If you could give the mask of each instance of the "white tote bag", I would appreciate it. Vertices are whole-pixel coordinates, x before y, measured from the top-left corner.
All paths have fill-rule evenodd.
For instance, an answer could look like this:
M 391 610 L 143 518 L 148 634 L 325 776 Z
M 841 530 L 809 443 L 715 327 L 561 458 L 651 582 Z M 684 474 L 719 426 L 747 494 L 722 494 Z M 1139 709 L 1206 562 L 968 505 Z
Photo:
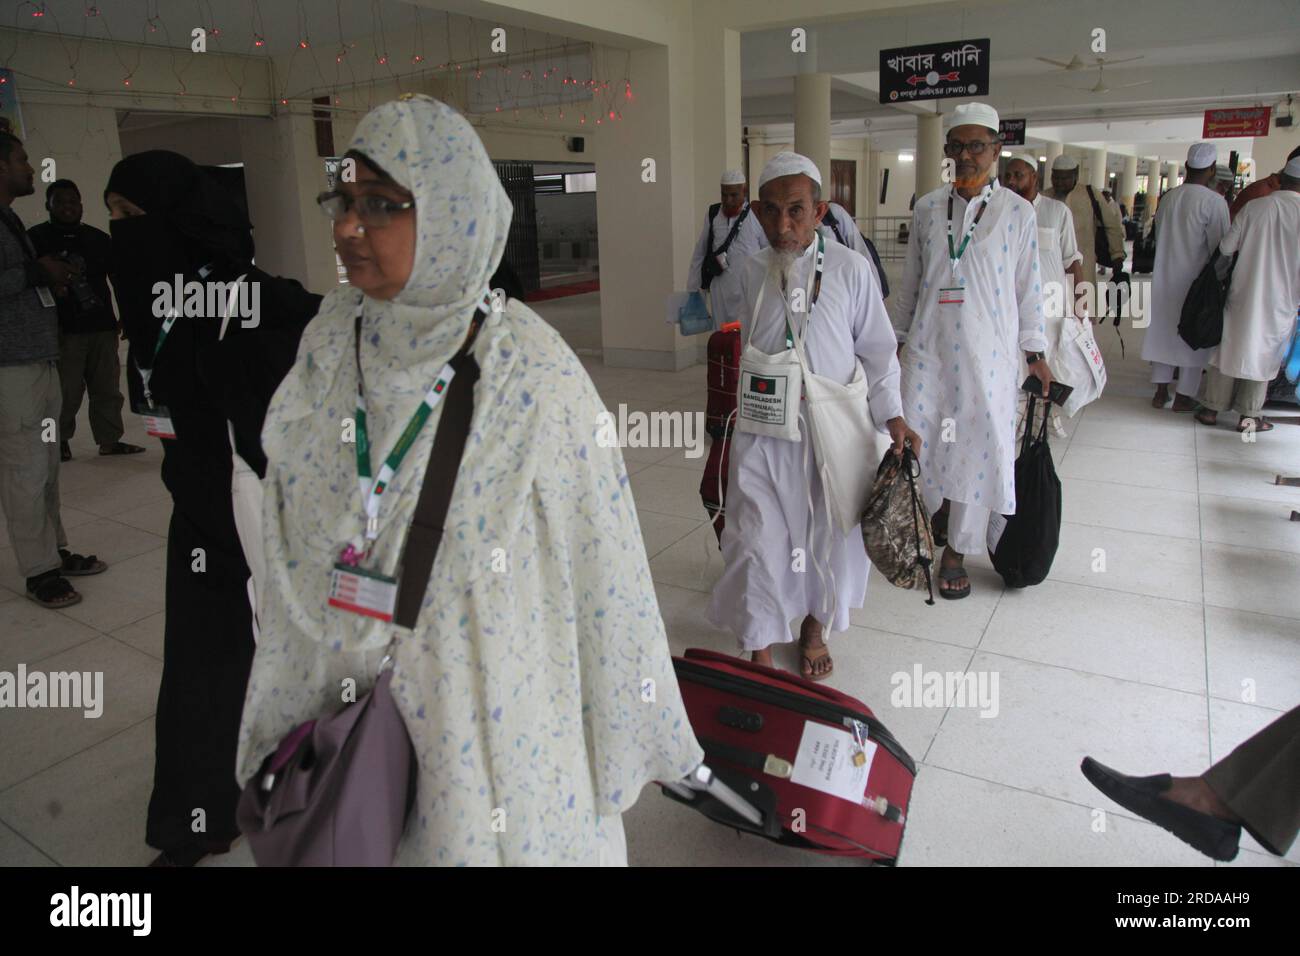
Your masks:
M 1066 415 L 1072 417 L 1083 407 L 1100 397 L 1108 379 L 1105 364 L 1094 338 L 1091 321 L 1082 320 L 1066 315 L 1062 321 L 1059 338 L 1053 359 L 1052 373 L 1055 378 L 1074 389 L 1062 408 Z
M 807 416 L 818 471 L 829 515 L 842 535 L 860 531 L 860 522 L 879 464 L 891 444 L 889 437 L 877 428 L 872 418 L 868 402 L 868 385 L 862 364 L 856 357 L 853 377 L 847 386 L 811 371 L 803 344 L 804 335 L 795 338 L 795 350 L 803 369 Z
M 765 353 L 751 344 L 767 282 L 765 278 L 754 303 L 748 338 L 741 355 L 737 397 L 736 428 L 742 432 L 798 442 L 801 438 L 799 418 L 803 371 L 794 349 L 787 349 L 771 354 Z

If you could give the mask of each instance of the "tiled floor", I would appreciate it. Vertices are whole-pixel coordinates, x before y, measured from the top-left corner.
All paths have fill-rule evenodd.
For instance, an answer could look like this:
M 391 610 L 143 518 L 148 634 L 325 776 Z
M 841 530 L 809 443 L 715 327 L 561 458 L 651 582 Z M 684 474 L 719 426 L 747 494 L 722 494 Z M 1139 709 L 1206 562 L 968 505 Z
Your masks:
M 1138 332 L 1125 332 L 1128 359 L 1122 360 L 1113 328 L 1098 333 L 1110 367 L 1107 395 L 1068 424 L 1070 435 L 1052 442 L 1065 496 L 1061 547 L 1048 582 L 1025 591 L 1005 592 L 986 559 L 972 559 L 973 596 L 932 606 L 876 577 L 849 633 L 834 637 L 835 685 L 868 701 L 920 764 L 902 865 L 1211 865 L 1182 843 L 1102 799 L 1077 771 L 1085 753 L 1131 773 L 1198 772 L 1300 700 L 1300 524 L 1286 521 L 1300 491 L 1270 484 L 1276 472 L 1300 473 L 1300 427 L 1285 425 L 1247 445 L 1226 425 L 1212 431 L 1184 416 L 1151 409 Z M 84 415 L 71 462 L 62 471 L 64 519 L 76 550 L 95 551 L 114 565 L 108 574 L 78 582 L 87 600 L 66 612 L 47 612 L 23 599 L 9 548 L 0 548 L 0 671 L 24 662 L 45 669 L 103 670 L 111 701 L 98 721 L 58 711 L 5 711 L 0 719 L 0 864 L 140 864 L 151 857 L 141 838 L 151 779 L 154 704 L 161 669 L 163 548 L 169 501 L 158 477 L 160 454 L 131 417 L 128 438 L 151 448 L 136 458 L 98 459 L 86 437 Z M 627 449 L 625 456 L 661 608 L 674 652 L 694 645 L 732 651 L 732 639 L 704 621 L 704 607 L 722 563 L 697 497 L 704 459 L 662 449 Z M 625 818 L 632 864 L 847 865 L 735 835 L 647 789 Z M 587 359 L 593 381 L 611 408 L 701 409 L 706 398 L 702 368 L 667 373 L 608 368 Z M 893 708 L 891 676 L 922 670 L 997 674 L 998 715 L 982 718 L 974 708 Z M 1286 865 L 1245 836 L 1236 865 Z M 250 863 L 242 845 L 219 864 Z M 777 658 L 787 668 L 795 663 L 788 647 Z

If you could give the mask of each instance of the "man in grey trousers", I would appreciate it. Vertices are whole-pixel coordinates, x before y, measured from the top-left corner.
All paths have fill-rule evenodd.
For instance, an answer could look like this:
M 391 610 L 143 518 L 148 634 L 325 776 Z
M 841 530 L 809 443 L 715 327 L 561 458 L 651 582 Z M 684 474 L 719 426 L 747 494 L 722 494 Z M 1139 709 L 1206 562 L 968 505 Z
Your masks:
M 0 503 L 19 570 L 26 579 L 26 596 L 45 607 L 62 609 L 82 600 L 64 575 L 98 574 L 108 567 L 100 560 L 68 552 L 60 515 L 58 484 L 59 453 L 57 427 L 62 401 L 57 365 L 59 357 L 57 315 L 53 291 L 66 286 L 75 274 L 72 265 L 52 257 L 38 257 L 19 218 L 11 209 L 13 199 L 34 193 L 34 172 L 21 141 L 8 132 L 0 132 Z

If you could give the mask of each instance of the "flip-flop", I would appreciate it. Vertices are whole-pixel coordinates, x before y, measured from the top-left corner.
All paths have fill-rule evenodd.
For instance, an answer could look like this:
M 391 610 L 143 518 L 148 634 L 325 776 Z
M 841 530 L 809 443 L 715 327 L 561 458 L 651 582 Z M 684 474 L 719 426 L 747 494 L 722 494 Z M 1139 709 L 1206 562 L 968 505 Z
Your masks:
M 102 456 L 132 454 L 142 453 L 146 451 L 144 447 L 128 443 L 121 441 L 117 441 L 106 451 L 101 447 L 98 453 Z
M 98 574 L 107 570 L 107 564 L 93 555 L 85 556 L 73 553 L 65 549 L 58 549 L 63 562 L 61 573 L 67 576 L 88 576 Z
M 65 578 L 56 573 L 44 578 L 33 587 L 29 584 L 25 592 L 29 599 L 45 608 L 58 609 L 69 607 L 81 603 L 82 597 Z
M 817 681 L 825 680 L 833 673 L 834 665 L 832 660 L 828 669 L 821 673 L 817 673 L 814 669 L 815 662 L 829 657 L 829 648 L 824 642 L 821 646 L 809 647 L 800 639 L 799 643 L 800 659 L 800 670 L 801 676 L 808 680 Z M 819 650 L 824 652 L 811 657 L 809 652 Z
M 1242 417 L 1236 429 L 1237 432 L 1242 433 L 1250 430 L 1250 426 L 1245 425 L 1246 422 L 1254 422 L 1253 430 L 1257 433 L 1271 431 L 1275 426 L 1263 416 L 1256 417 Z
M 1217 412 L 1208 409 L 1202 408 L 1195 413 L 1194 417 L 1196 421 L 1204 425 L 1213 426 L 1217 426 Z
M 968 584 L 963 588 L 955 589 L 939 587 L 939 593 L 946 599 L 955 600 L 967 597 L 971 592 L 969 577 L 963 564 L 956 567 L 940 568 L 938 574 L 941 581 L 954 581 L 961 578 L 967 578 Z

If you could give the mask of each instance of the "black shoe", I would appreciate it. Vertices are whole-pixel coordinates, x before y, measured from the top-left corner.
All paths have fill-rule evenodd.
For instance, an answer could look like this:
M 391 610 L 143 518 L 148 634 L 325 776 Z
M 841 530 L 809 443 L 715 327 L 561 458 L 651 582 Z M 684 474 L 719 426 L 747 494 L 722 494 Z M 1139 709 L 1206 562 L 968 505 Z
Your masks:
M 209 855 L 220 855 L 229 851 L 231 843 L 194 844 L 174 850 L 161 852 L 149 865 L 149 867 L 192 867 Z
M 72 458 L 69 442 L 64 441 L 60 443 L 60 461 L 65 462 L 70 461 Z
M 1120 806 L 1165 829 L 1200 852 L 1216 860 L 1226 862 L 1237 857 L 1241 826 L 1161 797 L 1170 787 L 1173 780 L 1168 773 L 1144 777 L 1128 777 L 1086 756 L 1081 765 L 1082 772 L 1093 785 Z

